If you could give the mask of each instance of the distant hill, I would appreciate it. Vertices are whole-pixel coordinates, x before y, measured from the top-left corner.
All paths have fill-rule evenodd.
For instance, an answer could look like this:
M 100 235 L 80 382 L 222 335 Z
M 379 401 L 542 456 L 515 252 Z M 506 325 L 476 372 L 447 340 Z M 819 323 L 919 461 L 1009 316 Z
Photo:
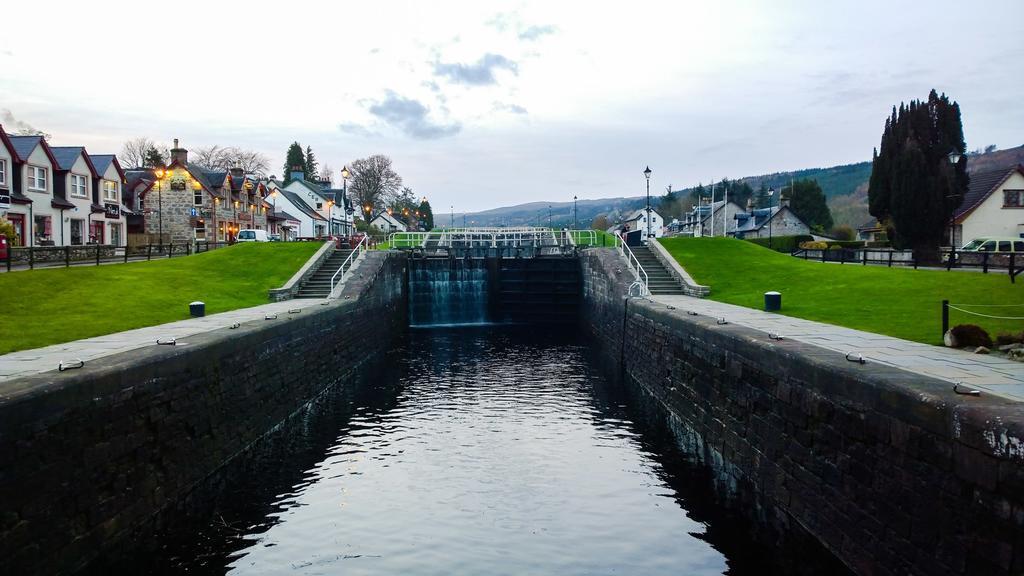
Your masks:
M 828 199 L 836 225 L 845 224 L 855 227 L 862 225 L 870 218 L 867 209 L 867 186 L 871 171 L 871 161 L 823 168 L 814 168 L 744 177 L 739 179 L 757 190 L 762 183 L 777 190 L 789 185 L 790 180 L 816 179 Z M 455 225 L 494 226 L 548 225 L 550 208 L 550 223 L 556 227 L 571 226 L 573 222 L 573 202 L 533 202 L 513 206 L 503 207 L 472 213 L 455 213 Z M 577 208 L 579 226 L 587 227 L 596 216 L 605 215 L 613 224 L 632 211 L 645 205 L 645 196 L 579 200 Z M 968 172 L 986 171 L 1024 163 L 1024 145 L 1010 149 L 968 154 Z M 451 214 L 435 214 L 435 221 L 440 225 L 448 225 Z M 692 188 L 675 191 L 681 195 L 689 195 Z

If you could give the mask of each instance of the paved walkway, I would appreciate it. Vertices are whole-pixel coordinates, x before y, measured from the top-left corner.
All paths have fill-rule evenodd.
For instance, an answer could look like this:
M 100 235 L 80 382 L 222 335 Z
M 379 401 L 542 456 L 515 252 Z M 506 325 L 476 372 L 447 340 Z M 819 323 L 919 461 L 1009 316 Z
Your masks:
M 320 305 L 324 299 L 295 299 L 231 311 L 154 326 L 142 328 L 34 349 L 15 352 L 0 356 L 0 382 L 20 377 L 56 370 L 61 361 L 68 362 L 80 359 L 86 362 L 110 355 L 144 347 L 156 345 L 157 339 L 179 339 L 249 321 L 268 321 L 265 316 L 277 314 L 281 318 L 286 317 L 289 310 L 299 310 Z
M 724 318 L 731 323 L 781 335 L 787 339 L 812 344 L 844 354 L 850 352 L 861 354 L 869 361 L 888 365 L 951 382 L 961 382 L 968 386 L 1016 400 L 1024 401 L 1024 364 L 996 356 L 975 354 L 965 351 L 924 344 L 887 336 L 757 310 L 688 296 L 656 295 L 649 297 L 652 301 L 673 306 L 682 311 L 692 311 L 705 315 Z

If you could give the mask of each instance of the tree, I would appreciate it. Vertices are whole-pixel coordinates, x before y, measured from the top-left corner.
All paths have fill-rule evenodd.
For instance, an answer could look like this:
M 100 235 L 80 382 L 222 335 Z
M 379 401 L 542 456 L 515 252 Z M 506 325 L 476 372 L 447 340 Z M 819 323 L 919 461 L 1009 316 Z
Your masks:
M 296 140 L 289 147 L 286 154 L 286 160 L 283 168 L 284 176 L 284 181 L 287 182 L 291 180 L 291 173 L 294 171 L 301 171 L 305 178 L 306 159 L 301 146 Z
M 386 156 L 377 154 L 366 158 L 357 159 L 350 164 L 351 177 L 349 187 L 350 192 L 357 201 L 364 217 L 371 215 L 381 206 L 385 206 L 402 188 L 402 179 L 393 168 L 391 159 Z
M 424 197 L 419 205 L 418 211 L 420 216 L 419 217 L 425 229 L 429 231 L 434 228 L 434 219 L 431 206 L 428 200 Z
M 824 194 L 817 181 L 804 179 L 795 181 L 792 187 L 783 188 L 783 194 L 789 201 L 789 209 L 814 230 L 823 233 L 833 227 L 833 219 Z
M 756 196 L 754 198 L 754 207 L 760 209 L 767 208 L 771 205 L 772 199 L 769 195 L 769 188 L 764 180 L 762 180 Z
M 319 166 L 314 154 L 310 146 L 307 146 L 304 161 L 305 173 L 308 180 L 318 176 L 319 172 Z
M 169 150 L 165 147 L 158 147 L 151 139 L 144 137 L 138 137 L 124 143 L 118 157 L 119 163 L 126 168 L 140 168 L 161 166 L 166 165 L 169 155 Z
M 609 222 L 607 217 L 603 214 L 598 214 L 593 220 L 591 224 L 591 229 L 605 231 L 611 226 Z
M 870 214 L 892 229 L 891 239 L 897 248 L 911 247 L 919 259 L 934 259 L 933 250 L 943 242 L 945 230 L 955 209 L 961 204 L 970 180 L 966 171 L 967 159 L 959 105 L 944 94 L 940 95 L 933 89 L 926 101 L 911 101 L 909 105 L 901 103 L 885 121 L 880 147 L 874 151 L 868 194 Z M 961 155 L 955 165 L 949 160 L 952 153 Z
M 225 171 L 235 168 L 241 168 L 245 173 L 263 175 L 269 166 L 266 156 L 260 153 L 233 147 L 222 147 L 218 145 L 207 146 L 191 150 L 189 156 L 189 164 L 215 171 Z

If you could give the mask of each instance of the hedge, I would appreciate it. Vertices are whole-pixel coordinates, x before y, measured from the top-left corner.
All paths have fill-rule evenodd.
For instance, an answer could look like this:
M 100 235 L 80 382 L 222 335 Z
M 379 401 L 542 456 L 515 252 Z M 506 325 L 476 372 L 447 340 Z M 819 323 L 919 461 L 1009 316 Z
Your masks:
M 787 253 L 793 252 L 801 242 L 814 241 L 813 237 L 809 235 L 795 235 L 791 236 L 776 236 L 772 238 L 750 238 L 745 240 L 766 247 L 770 247 L 776 251 Z

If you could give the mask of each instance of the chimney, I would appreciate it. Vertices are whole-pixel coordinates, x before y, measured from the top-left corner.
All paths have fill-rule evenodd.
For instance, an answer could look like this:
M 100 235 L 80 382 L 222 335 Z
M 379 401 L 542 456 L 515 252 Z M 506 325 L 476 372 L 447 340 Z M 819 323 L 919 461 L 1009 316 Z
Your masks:
M 752 213 L 754 206 L 753 200 L 752 198 L 748 198 L 746 205 L 746 210 L 748 213 Z
M 187 157 L 188 151 L 185 149 L 179 147 L 179 141 L 176 137 L 173 141 L 175 146 L 170 150 L 171 158 L 171 162 L 176 162 L 182 165 L 187 165 Z
M 240 177 L 244 176 L 244 170 L 240 167 L 234 167 L 229 170 L 232 177 Z
M 304 181 L 305 180 L 304 176 L 304 172 L 301 166 L 291 166 L 290 179 L 293 180 L 300 180 Z

